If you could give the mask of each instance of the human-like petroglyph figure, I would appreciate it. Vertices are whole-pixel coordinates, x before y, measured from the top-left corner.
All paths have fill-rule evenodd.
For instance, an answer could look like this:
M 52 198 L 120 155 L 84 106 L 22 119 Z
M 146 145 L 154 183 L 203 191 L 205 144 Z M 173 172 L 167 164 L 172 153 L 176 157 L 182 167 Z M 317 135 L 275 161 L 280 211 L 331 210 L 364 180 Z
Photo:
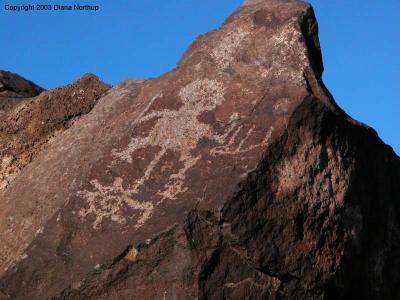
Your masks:
M 135 226 L 140 227 L 151 214 L 154 207 L 150 202 L 139 202 L 135 200 L 135 196 L 150 177 L 154 169 L 160 162 L 168 150 L 180 154 L 179 162 L 184 165 L 167 179 L 163 189 L 158 192 L 160 199 L 155 205 L 159 204 L 166 199 L 175 200 L 177 195 L 186 192 L 188 188 L 185 185 L 186 172 L 198 162 L 201 156 L 192 154 L 201 138 L 211 139 L 219 145 L 210 150 L 211 155 L 243 153 L 265 144 L 271 133 L 267 133 L 266 137 L 260 144 L 247 147 L 242 147 L 254 130 L 254 126 L 249 129 L 243 140 L 238 141 L 237 136 L 241 130 L 246 130 L 239 122 L 239 114 L 234 112 L 226 129 L 222 134 L 215 134 L 212 125 L 201 122 L 198 118 L 203 112 L 215 110 L 224 100 L 224 86 L 216 80 L 204 79 L 198 79 L 188 84 L 180 90 L 179 95 L 183 105 L 177 110 L 164 109 L 160 110 L 151 110 L 151 106 L 161 95 L 152 98 L 147 106 L 138 118 L 134 121 L 133 126 L 137 126 L 146 121 L 156 119 L 155 124 L 146 137 L 133 137 L 127 147 L 121 150 L 114 149 L 111 154 L 120 161 L 131 163 L 134 152 L 140 149 L 157 146 L 159 150 L 147 166 L 142 177 L 138 178 L 125 189 L 121 178 L 117 178 L 112 186 L 102 186 L 97 180 L 91 181 L 95 191 L 81 191 L 78 195 L 85 198 L 89 204 L 89 208 L 85 208 L 80 211 L 80 216 L 85 217 L 91 213 L 95 214 L 94 228 L 98 228 L 103 218 L 107 217 L 121 224 L 126 221 L 119 213 L 120 209 L 125 205 L 132 209 L 144 211 Z M 95 205 L 96 201 L 100 203 Z
M 180 160 L 183 164 L 183 167 L 170 177 L 168 182 L 165 186 L 165 190 L 159 193 L 162 197 L 161 201 L 165 199 L 175 199 L 177 194 L 184 192 L 188 189 L 184 187 L 185 172 L 196 164 L 200 157 L 191 155 L 191 150 L 195 149 L 200 139 L 205 138 L 213 139 L 222 143 L 228 133 L 224 135 L 215 135 L 210 125 L 203 123 L 198 120 L 199 115 L 204 112 L 213 110 L 224 101 L 224 89 L 223 85 L 215 80 L 203 79 L 192 82 L 180 90 L 179 95 L 182 101 L 182 107 L 178 110 L 169 110 L 153 111 L 143 115 L 144 116 L 136 121 L 139 123 L 155 118 L 159 118 L 147 137 L 136 137 L 132 139 L 127 148 L 121 151 L 113 151 L 113 156 L 131 163 L 132 161 L 132 155 L 136 150 L 150 146 L 158 146 L 161 148 L 147 168 L 143 177 L 136 181 L 133 185 L 133 188 L 137 193 L 139 188 L 149 177 L 154 168 L 168 150 L 174 151 L 180 154 Z
M 91 183 L 95 191 L 87 191 L 87 190 L 78 192 L 78 195 L 86 199 L 87 203 L 87 207 L 81 208 L 78 216 L 85 217 L 90 214 L 94 214 L 93 229 L 99 229 L 104 218 L 109 218 L 113 221 L 122 224 L 126 224 L 126 218 L 120 213 L 121 209 L 125 207 L 130 209 L 142 211 L 142 212 L 135 226 L 140 227 L 151 215 L 153 208 L 153 204 L 150 202 L 140 202 L 135 199 L 135 192 L 131 189 L 125 189 L 123 186 L 123 179 L 118 177 L 117 176 L 111 186 L 104 186 L 97 180 L 92 180 Z

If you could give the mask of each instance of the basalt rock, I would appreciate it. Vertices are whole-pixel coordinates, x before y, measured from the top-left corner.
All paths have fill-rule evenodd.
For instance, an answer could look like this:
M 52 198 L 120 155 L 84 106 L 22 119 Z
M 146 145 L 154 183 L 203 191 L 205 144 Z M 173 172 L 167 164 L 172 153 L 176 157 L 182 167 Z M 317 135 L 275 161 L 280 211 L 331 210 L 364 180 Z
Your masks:
M 0 70 L 0 112 L 11 109 L 12 107 L 28 98 L 36 96 L 45 90 L 32 82 L 16 74 L 9 72 Z
M 181 225 L 176 225 L 148 241 L 130 246 L 111 263 L 97 266 L 78 286 L 65 289 L 57 299 L 126 299 L 131 298 L 164 299 L 398 299 L 400 292 L 396 285 L 398 278 L 400 232 L 398 220 L 399 206 L 394 197 L 400 190 L 398 182 L 400 166 L 399 160 L 389 147 L 381 143 L 374 131 L 350 123 L 343 116 L 335 114 L 313 96 L 308 96 L 295 110 L 283 135 L 269 146 L 256 169 L 238 187 L 231 199 L 219 211 L 193 209 Z
M 87 113 L 93 108 L 97 101 L 110 87 L 102 82 L 95 76 L 91 74 L 86 74 L 80 79 L 69 85 L 44 92 L 32 83 L 28 81 L 23 81 L 18 76 L 12 77 L 7 77 L 7 86 L 19 95 L 28 96 L 34 96 L 41 92 L 37 97 L 29 98 L 25 98 L 8 109 L 3 109 L 0 113 L 0 190 L 5 189 L 10 183 L 20 172 L 27 165 L 44 149 L 49 145 L 54 138 L 72 125 L 81 116 Z M 2 74 L 11 75 L 3 72 Z
M 45 90 L 32 82 L 16 74 L 9 72 L 0 70 L 0 97 L 5 97 L 6 95 L 17 98 L 18 97 L 22 98 L 25 97 L 33 97 L 39 94 Z
M 52 298 L 67 299 L 334 299 L 395 299 L 400 297 L 398 276 L 400 243 L 399 218 L 400 161 L 391 148 L 381 141 L 374 130 L 353 120 L 338 107 L 321 80 L 323 65 L 318 39 L 318 28 L 311 6 L 296 0 L 251 0 L 245 2 L 219 29 L 201 36 L 189 47 L 175 70 L 155 79 L 125 81 L 102 95 L 90 112 L 68 126 L 30 162 L 0 194 L 0 289 L 4 297 L 20 299 Z M 35 123 L 36 112 L 28 123 Z

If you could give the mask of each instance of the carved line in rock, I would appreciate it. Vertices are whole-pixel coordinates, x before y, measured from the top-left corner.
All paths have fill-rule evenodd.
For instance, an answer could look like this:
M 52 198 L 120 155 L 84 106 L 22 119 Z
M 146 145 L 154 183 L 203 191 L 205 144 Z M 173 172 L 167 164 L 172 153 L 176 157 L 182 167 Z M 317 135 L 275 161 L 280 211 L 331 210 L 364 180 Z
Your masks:
M 238 124 L 238 113 L 233 114 L 230 119 L 230 124 L 225 132 L 221 134 L 214 134 L 211 125 L 200 122 L 198 118 L 203 112 L 214 111 L 224 100 L 225 87 L 216 80 L 204 79 L 199 79 L 190 83 L 180 90 L 179 95 L 183 105 L 179 110 L 171 110 L 149 111 L 151 106 L 161 96 L 156 94 L 132 125 L 136 126 L 151 119 L 158 118 L 147 137 L 133 137 L 127 147 L 121 150 L 113 149 L 112 154 L 117 160 L 132 163 L 132 156 L 136 150 L 157 146 L 161 148 L 148 165 L 142 177 L 138 179 L 128 188 L 123 188 L 123 178 L 116 177 L 112 186 L 102 186 L 97 179 L 90 181 L 95 191 L 79 191 L 76 195 L 86 199 L 89 208 L 83 207 L 79 212 L 79 217 L 86 218 L 90 213 L 96 217 L 93 223 L 93 229 L 99 229 L 104 218 L 108 218 L 113 221 L 122 224 L 126 223 L 126 219 L 120 211 L 124 207 L 142 212 L 135 225 L 136 229 L 141 227 L 151 215 L 155 206 L 149 201 L 138 202 L 135 198 L 141 188 L 150 177 L 154 169 L 160 162 L 168 150 L 179 154 L 179 161 L 184 165 L 168 178 L 163 190 L 156 193 L 162 198 L 154 205 L 158 205 L 167 199 L 172 200 L 176 199 L 177 195 L 183 193 L 189 189 L 185 186 L 186 172 L 201 159 L 201 155 L 195 156 L 191 153 L 197 146 L 200 139 L 206 138 L 216 142 L 220 145 L 210 150 L 211 155 L 227 154 L 231 155 L 253 150 L 258 147 L 266 145 L 273 131 L 272 126 L 262 142 L 245 148 L 244 145 L 254 131 L 255 126 L 250 127 L 243 140 L 237 142 L 237 135 L 242 130 L 246 130 L 243 125 Z M 230 135 L 230 139 L 226 141 Z
M 123 178 L 117 177 L 111 186 L 103 186 L 96 179 L 91 181 L 91 185 L 94 187 L 94 191 L 79 191 L 78 195 L 86 199 L 89 206 L 89 208 L 81 208 L 78 215 L 84 218 L 89 214 L 93 214 L 95 217 L 93 224 L 93 229 L 100 229 L 103 218 L 109 218 L 113 221 L 122 224 L 126 224 L 126 218 L 118 212 L 125 206 L 134 210 L 138 210 L 142 212 L 135 226 L 140 227 L 150 216 L 153 210 L 153 206 L 151 202 L 140 202 L 134 199 L 135 189 L 125 189 L 123 186 Z

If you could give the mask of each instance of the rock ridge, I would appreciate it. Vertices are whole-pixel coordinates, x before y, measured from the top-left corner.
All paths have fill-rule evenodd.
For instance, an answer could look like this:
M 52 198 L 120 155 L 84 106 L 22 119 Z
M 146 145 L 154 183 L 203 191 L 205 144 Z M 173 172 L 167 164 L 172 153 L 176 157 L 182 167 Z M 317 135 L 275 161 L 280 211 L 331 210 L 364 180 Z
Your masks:
M 397 253 L 400 245 L 399 208 L 398 202 L 400 163 L 392 149 L 381 141 L 374 130 L 351 119 L 336 103 L 322 81 L 323 64 L 318 37 L 318 26 L 311 6 L 299 0 L 245 1 L 218 29 L 198 37 L 189 47 L 175 69 L 157 78 L 145 80 L 128 80 L 112 88 L 93 79 L 95 90 L 85 101 L 75 101 L 74 87 L 67 87 L 69 97 L 61 114 L 49 108 L 43 120 L 39 109 L 19 130 L 9 133 L 8 140 L 24 131 L 38 120 L 45 139 L 59 129 L 63 130 L 0 191 L 0 294 L 17 299 L 127 299 L 131 298 L 152 299 L 164 298 L 179 299 L 345 299 L 351 297 L 369 299 L 399 299 L 397 270 L 400 264 Z M 26 103 L 46 103 L 48 94 L 54 95 L 54 102 L 64 98 L 55 90 L 42 93 Z M 13 126 L 6 125 L 4 134 Z
M 89 112 L 100 97 L 111 87 L 101 82 L 99 78 L 92 74 L 85 74 L 80 79 L 69 85 L 52 90 L 44 91 L 29 81 L 23 81 L 16 75 L 2 72 L 1 74 L 7 74 L 8 78 L 18 78 L 18 80 L 9 80 L 11 87 L 13 82 L 17 82 L 12 90 L 20 95 L 31 96 L 35 98 L 26 98 L 8 110 L 0 111 L 0 152 L 1 156 L 0 173 L 0 190 L 5 189 L 24 167 L 28 165 L 52 140 L 56 136 L 68 128 L 81 116 Z
M 39 94 L 45 90 L 32 82 L 18 75 L 4 70 L 0 70 L 0 97 L 4 97 L 7 94 L 14 97 L 33 97 Z
M 321 200 L 317 190 L 305 196 L 303 188 L 292 188 L 291 194 L 282 194 L 275 191 L 286 177 L 275 177 L 279 174 L 285 175 L 279 170 L 289 157 L 314 169 L 309 171 L 317 178 L 329 172 L 344 172 L 352 181 L 375 182 L 376 178 L 382 177 L 389 182 L 392 175 L 399 174 L 399 160 L 390 147 L 383 145 L 374 131 L 351 123 L 342 116 L 335 115 L 316 98 L 308 96 L 292 115 L 288 128 L 279 140 L 269 146 L 256 170 L 249 175 L 238 187 L 237 191 L 221 210 L 199 210 L 195 208 L 189 213 L 183 225 L 175 225 L 147 242 L 130 246 L 111 263 L 102 265 L 92 272 L 77 286 L 64 290 L 56 299 L 101 299 L 139 297 L 153 299 L 160 297 L 186 299 L 254 299 L 347 299 L 351 298 L 376 299 L 393 299 L 399 296 L 400 292 L 393 290 L 391 279 L 396 275 L 396 267 L 389 265 L 386 270 L 376 268 L 375 264 L 380 252 L 394 253 L 399 242 L 398 221 L 394 218 L 383 219 L 382 229 L 377 230 L 373 222 L 361 224 L 372 218 L 374 214 L 385 215 L 392 210 L 400 213 L 398 203 L 388 201 L 374 204 L 374 189 L 359 191 L 349 190 L 339 199 L 332 199 L 332 192 L 322 187 L 326 198 Z M 344 159 L 339 166 L 329 165 L 325 151 L 331 151 Z M 353 151 L 357 152 L 361 146 L 370 149 L 352 161 L 345 161 Z M 321 151 L 318 156 L 304 157 L 304 147 L 309 151 Z M 399 186 L 394 182 L 388 185 L 392 190 L 386 196 L 399 191 Z M 385 235 L 390 236 L 395 243 L 386 248 Z M 378 163 L 368 167 L 368 162 L 378 154 Z M 327 217 L 320 205 L 332 206 Z M 364 198 L 353 197 L 362 193 Z M 377 283 L 376 278 L 385 278 Z M 300 186 L 309 184 L 299 182 Z M 320 203 L 313 203 L 317 198 Z

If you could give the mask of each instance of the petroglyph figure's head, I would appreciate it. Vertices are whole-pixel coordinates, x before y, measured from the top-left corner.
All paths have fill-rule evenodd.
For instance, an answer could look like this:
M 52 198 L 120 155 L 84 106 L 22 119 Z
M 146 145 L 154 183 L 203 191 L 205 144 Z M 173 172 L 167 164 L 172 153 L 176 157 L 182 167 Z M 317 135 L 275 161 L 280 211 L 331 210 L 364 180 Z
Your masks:
M 215 80 L 205 79 L 200 79 L 202 80 L 197 80 L 190 83 L 180 90 L 179 95 L 183 102 L 185 109 L 194 109 L 195 111 L 202 110 L 202 111 L 211 110 L 215 109 L 218 105 L 222 103 L 224 99 L 224 89 L 223 85 Z

